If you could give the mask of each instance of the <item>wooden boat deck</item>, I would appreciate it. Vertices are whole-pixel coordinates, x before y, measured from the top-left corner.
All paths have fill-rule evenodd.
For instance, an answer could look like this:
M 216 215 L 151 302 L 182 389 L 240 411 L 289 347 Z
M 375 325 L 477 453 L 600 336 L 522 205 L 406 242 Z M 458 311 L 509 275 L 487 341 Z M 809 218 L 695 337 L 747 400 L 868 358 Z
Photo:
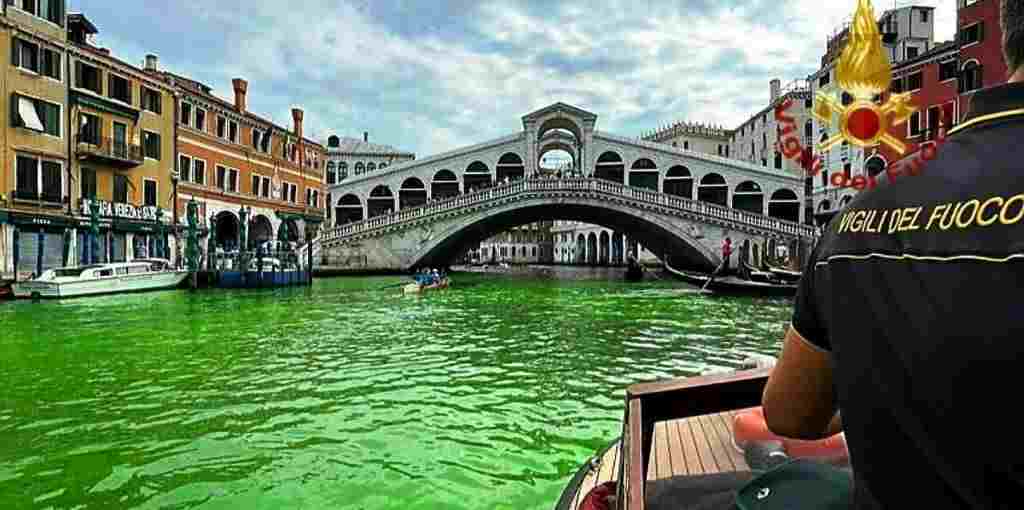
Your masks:
M 737 410 L 656 423 L 648 473 L 648 481 L 683 475 L 694 475 L 746 471 L 750 470 L 742 454 L 733 444 L 732 437 L 734 416 L 743 410 Z M 621 442 L 617 442 L 585 476 L 570 506 L 571 510 L 578 510 L 582 499 L 596 486 L 606 482 L 619 480 L 619 457 L 621 453 Z

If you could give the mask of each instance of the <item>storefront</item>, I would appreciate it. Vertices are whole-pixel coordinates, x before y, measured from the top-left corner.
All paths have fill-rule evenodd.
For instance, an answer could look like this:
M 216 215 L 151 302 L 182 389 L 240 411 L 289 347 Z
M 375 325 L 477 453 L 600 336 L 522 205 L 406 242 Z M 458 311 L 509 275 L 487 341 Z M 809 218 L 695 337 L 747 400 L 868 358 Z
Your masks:
M 123 262 L 140 258 L 171 258 L 169 249 L 170 225 L 161 225 L 158 219 L 161 215 L 156 207 L 140 207 L 129 204 L 113 204 L 98 200 L 98 236 L 91 233 L 90 200 L 83 200 L 77 224 L 77 240 L 78 264 L 113 262 Z
M 14 226 L 10 254 L 13 260 L 12 266 L 17 274 L 23 276 L 38 275 L 47 270 L 63 266 L 68 254 L 73 224 L 72 219 L 61 216 L 47 216 L 14 212 L 9 212 L 5 222 Z

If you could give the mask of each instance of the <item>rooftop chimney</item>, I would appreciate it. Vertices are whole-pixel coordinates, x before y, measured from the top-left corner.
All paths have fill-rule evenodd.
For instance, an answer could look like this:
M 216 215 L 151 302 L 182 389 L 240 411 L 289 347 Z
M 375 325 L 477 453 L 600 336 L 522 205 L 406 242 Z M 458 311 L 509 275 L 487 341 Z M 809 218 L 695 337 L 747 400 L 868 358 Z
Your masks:
M 245 112 L 247 105 L 247 90 L 248 84 L 246 80 L 240 78 L 236 78 L 232 80 L 235 102 L 234 100 L 235 108 L 240 112 Z
M 368 142 L 368 132 L 364 131 L 364 142 Z
M 152 54 L 148 54 L 145 58 L 145 71 L 156 72 L 158 71 L 158 57 Z
M 779 79 L 774 79 L 770 81 L 770 103 L 774 103 L 781 95 L 781 83 Z
M 304 113 L 302 109 L 298 108 L 292 108 L 292 114 L 294 126 L 294 134 L 300 141 L 303 137 L 303 117 Z

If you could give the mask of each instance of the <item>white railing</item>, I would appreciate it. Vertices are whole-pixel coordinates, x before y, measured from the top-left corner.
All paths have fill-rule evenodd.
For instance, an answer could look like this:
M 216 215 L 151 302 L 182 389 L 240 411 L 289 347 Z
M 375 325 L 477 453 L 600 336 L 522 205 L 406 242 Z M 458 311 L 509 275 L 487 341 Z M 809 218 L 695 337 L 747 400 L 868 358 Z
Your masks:
M 525 193 L 563 193 L 568 192 L 587 193 L 626 199 L 640 205 L 654 205 L 781 234 L 809 238 L 817 237 L 817 230 L 811 226 L 709 203 L 675 196 L 642 188 L 637 188 L 596 178 L 564 178 L 560 179 L 537 179 L 521 180 L 470 193 L 463 194 L 411 208 L 336 227 L 325 232 L 319 239 L 320 245 L 329 244 L 343 239 L 473 206 L 494 205 L 503 200 Z

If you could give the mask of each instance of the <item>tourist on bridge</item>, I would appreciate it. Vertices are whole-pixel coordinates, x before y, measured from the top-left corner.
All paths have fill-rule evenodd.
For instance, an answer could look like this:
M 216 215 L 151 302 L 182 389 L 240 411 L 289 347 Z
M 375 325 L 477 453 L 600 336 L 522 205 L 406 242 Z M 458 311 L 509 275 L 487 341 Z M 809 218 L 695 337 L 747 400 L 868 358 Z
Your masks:
M 1024 123 L 1024 0 L 1001 0 L 1002 42 L 1010 83 L 974 91 L 966 117 L 950 133 L 934 159 L 918 173 L 860 193 L 828 227 L 807 261 L 779 362 L 771 374 L 763 395 L 764 416 L 771 431 L 786 437 L 817 440 L 845 430 L 853 471 L 853 509 L 901 508 L 1017 508 L 1024 499 L 1024 443 L 1016 439 L 1013 405 L 1012 389 L 1021 387 L 1019 375 L 1024 354 L 1021 290 L 1024 268 L 1019 259 L 1024 241 L 1024 181 L 1022 174 Z M 877 215 L 900 219 L 901 228 L 854 228 L 851 219 Z

